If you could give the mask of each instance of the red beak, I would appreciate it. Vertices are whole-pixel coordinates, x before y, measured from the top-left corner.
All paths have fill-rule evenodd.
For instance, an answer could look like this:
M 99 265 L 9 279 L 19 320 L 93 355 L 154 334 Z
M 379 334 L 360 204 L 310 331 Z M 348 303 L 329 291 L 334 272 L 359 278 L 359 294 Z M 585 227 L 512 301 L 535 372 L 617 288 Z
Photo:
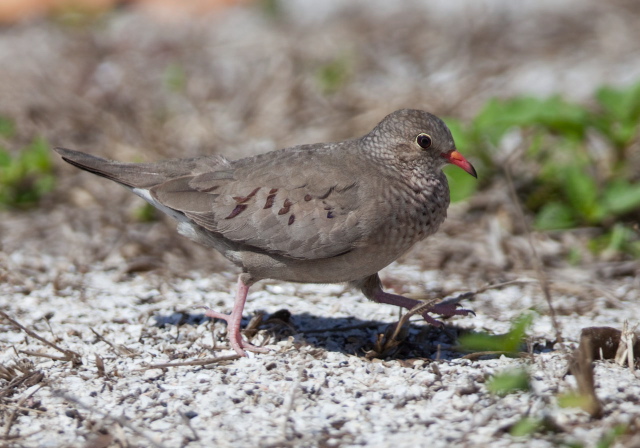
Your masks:
M 449 153 L 442 153 L 442 157 L 444 157 L 448 162 L 457 166 L 461 168 L 468 173 L 476 178 L 477 178 L 477 174 L 475 168 L 456 150 Z

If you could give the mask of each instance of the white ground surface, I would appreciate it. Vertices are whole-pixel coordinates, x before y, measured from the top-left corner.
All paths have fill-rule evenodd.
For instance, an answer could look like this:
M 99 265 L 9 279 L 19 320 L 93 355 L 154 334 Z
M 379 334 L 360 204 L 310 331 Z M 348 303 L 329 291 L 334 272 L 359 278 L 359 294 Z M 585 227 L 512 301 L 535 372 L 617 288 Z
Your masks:
M 450 336 L 465 328 L 504 334 L 512 319 L 531 307 L 540 311 L 529 333 L 533 356 L 468 361 L 450 347 L 456 342 L 444 333 L 428 331 L 421 321 L 412 322 L 406 354 L 391 360 L 368 360 L 363 356 L 386 326 L 399 318 L 397 308 L 372 303 L 339 285 L 296 285 L 262 281 L 252 288 L 245 313 L 290 311 L 290 326 L 270 324 L 253 340 L 273 349 L 272 353 L 207 365 L 149 369 L 152 364 L 203 359 L 232 353 L 223 347 L 224 324 L 215 324 L 217 349 L 208 323 L 202 322 L 199 304 L 227 312 L 231 307 L 236 275 L 168 272 L 124 275 L 121 268 L 131 261 L 118 239 L 147 241 L 139 223 L 131 236 L 115 208 L 127 208 L 123 193 L 97 179 L 83 182 L 75 192 L 76 175 L 62 168 L 72 200 L 43 212 L 0 215 L 0 310 L 49 341 L 80 355 L 80 365 L 47 358 L 60 353 L 0 318 L 0 364 L 6 368 L 23 361 L 42 376 L 38 382 L 9 387 L 20 375 L 0 372 L 4 446 L 30 447 L 269 446 L 473 447 L 551 447 L 575 442 L 592 448 L 617 425 L 629 423 L 631 435 L 619 439 L 619 446 L 639 447 L 640 385 L 639 375 L 608 361 L 595 362 L 596 393 L 604 404 L 604 417 L 596 421 L 580 410 L 558 407 L 557 396 L 576 387 L 574 376 L 564 374 L 582 328 L 596 326 L 622 327 L 623 321 L 640 322 L 640 284 L 637 277 L 598 278 L 593 269 L 547 270 L 554 282 L 553 295 L 565 344 L 551 344 L 556 335 L 539 287 L 533 282 L 487 291 L 462 304 L 478 314 L 447 321 Z M 467 2 L 453 11 L 445 7 L 453 2 L 403 2 L 396 10 L 387 1 L 361 2 L 343 14 L 335 2 L 312 2 L 329 6 L 308 12 L 309 0 L 290 3 L 286 28 L 242 10 L 232 11 L 203 31 L 152 25 L 134 14 L 118 16 L 102 25 L 93 41 L 81 45 L 73 31 L 53 27 L 8 27 L 0 38 L 0 94 L 3 109 L 16 117 L 39 116 L 26 130 L 60 144 L 90 137 L 100 143 L 96 153 L 125 147 L 130 161 L 147 147 L 149 161 L 160 157 L 154 150 L 176 148 L 181 156 L 200 154 L 212 147 L 236 156 L 293 144 L 353 136 L 354 104 L 363 128 L 397 107 L 428 107 L 469 118 L 492 96 L 556 93 L 588 103 L 597 85 L 626 85 L 640 77 L 640 52 L 637 21 L 625 12 L 623 1 Z M 486 251 L 461 260 L 455 274 L 403 264 L 392 265 L 381 274 L 402 293 L 464 292 L 485 286 L 474 274 L 473 258 L 491 264 L 496 253 Z M 316 70 L 307 60 L 329 61 L 346 51 L 360 69 L 349 91 L 329 99 L 316 93 L 300 72 Z M 498 398 L 487 391 L 486 378 L 513 367 L 526 367 L 531 372 L 532 390 Z M 159 81 L 172 59 L 159 57 L 173 47 L 192 77 L 184 98 L 163 92 Z M 508 427 L 526 416 L 549 419 L 557 428 L 518 439 L 508 435 Z M 515 252 L 529 258 L 527 240 L 504 231 L 495 247 L 504 248 L 503 263 Z M 146 119 L 119 118 L 117 106 L 102 115 L 99 104 L 111 104 L 111 95 Z M 461 231 L 478 244 L 491 245 L 487 222 Z M 176 115 L 161 129 L 149 122 L 161 105 Z M 499 266 L 478 276 L 497 282 L 516 273 Z M 77 218 L 84 213 L 101 214 L 92 221 Z M 84 118 L 84 129 L 64 116 Z M 442 250 L 441 234 L 429 242 Z M 113 245 L 113 255 L 94 254 Z M 85 261 L 108 258 L 102 265 Z M 211 97 L 200 100 L 203 89 Z M 108 99 L 92 104 L 92 97 Z
M 604 403 L 605 419 L 593 421 L 581 410 L 559 408 L 556 397 L 575 388 L 574 377 L 566 374 L 568 353 L 583 327 L 596 325 L 620 328 L 624 319 L 639 322 L 638 291 L 623 286 L 613 293 L 621 300 L 612 308 L 610 297 L 594 297 L 597 311 L 587 315 L 560 315 L 561 330 L 568 342 L 549 349 L 536 349 L 530 359 L 505 358 L 470 361 L 447 349 L 452 341 L 433 332 L 429 341 L 420 341 L 421 323 L 413 323 L 409 338 L 414 344 L 441 344 L 440 359 L 366 360 L 362 350 L 371 348 L 375 335 L 397 319 L 397 310 L 390 306 L 374 304 L 338 285 L 257 284 L 251 294 L 246 316 L 256 309 L 270 314 L 285 308 L 291 312 L 291 333 L 261 331 L 253 341 L 263 341 L 273 352 L 202 367 L 194 366 L 148 369 L 152 364 L 212 357 L 210 324 L 200 323 L 198 305 L 205 303 L 226 311 L 231 308 L 234 279 L 230 274 L 167 281 L 154 275 L 123 276 L 116 270 L 97 265 L 88 273 L 69 272 L 63 260 L 46 260 L 47 272 L 39 274 L 58 279 L 27 294 L 7 285 L 0 286 L 0 308 L 48 340 L 80 354 L 83 363 L 74 369 L 70 363 L 24 354 L 22 350 L 57 356 L 61 354 L 3 321 L 0 328 L 1 363 L 7 367 L 19 359 L 30 359 L 34 369 L 46 374 L 41 383 L 18 389 L 12 401 L 37 410 L 17 417 L 9 434 L 17 436 L 16 447 L 98 446 L 98 433 L 105 432 L 115 446 L 287 446 L 452 446 L 524 446 L 549 447 L 573 441 L 592 447 L 614 425 L 636 421 L 640 413 L 640 383 L 638 375 L 609 361 L 598 361 L 595 369 L 597 393 Z M 468 305 L 479 315 L 448 322 L 459 327 L 501 333 L 508 331 L 510 319 L 529 308 L 547 308 L 534 283 L 484 292 Z M 501 398 L 487 393 L 485 379 L 513 367 L 526 367 L 531 373 L 532 389 Z M 514 439 L 504 431 L 524 416 L 548 418 L 559 426 L 559 432 Z M 410 285 L 443 286 L 437 272 L 421 272 L 412 266 L 394 265 L 384 271 L 385 277 L 405 281 Z M 530 332 L 530 342 L 544 344 L 555 336 L 549 317 L 537 316 Z M 155 326 L 160 321 L 178 321 L 178 313 L 192 314 L 184 325 Z M 340 330 L 365 320 L 374 322 L 367 328 Z M 447 288 L 457 288 L 461 279 L 449 278 Z M 104 362 L 104 374 L 95 365 L 98 357 Z M 568 296 L 560 299 L 570 304 L 578 298 Z M 223 348 L 215 356 L 233 354 Z M 334 328 L 326 332 L 311 332 L 323 328 Z M 131 426 L 122 428 L 122 418 Z M 215 324 L 219 333 L 225 325 Z

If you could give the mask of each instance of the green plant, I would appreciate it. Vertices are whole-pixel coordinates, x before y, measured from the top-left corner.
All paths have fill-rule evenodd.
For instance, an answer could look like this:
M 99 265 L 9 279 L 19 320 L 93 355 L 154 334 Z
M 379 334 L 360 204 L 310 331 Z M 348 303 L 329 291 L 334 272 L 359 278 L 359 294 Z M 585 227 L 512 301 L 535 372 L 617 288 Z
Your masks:
M 349 79 L 352 67 L 352 60 L 347 54 L 343 54 L 324 64 L 319 67 L 316 72 L 316 80 L 321 90 L 326 94 L 334 93 L 341 89 Z
M 136 221 L 145 223 L 157 221 L 158 219 L 158 214 L 157 209 L 150 204 L 145 202 L 145 203 L 138 207 L 133 211 L 133 217 Z
M 579 408 L 585 410 L 585 412 L 592 408 L 593 404 L 593 398 L 586 394 L 582 394 L 576 391 L 564 394 L 558 396 L 558 405 L 562 408 Z
M 601 437 L 596 445 L 596 448 L 608 448 L 614 445 L 615 442 L 618 438 L 626 433 L 628 429 L 628 425 L 624 424 L 617 425 Z
M 511 353 L 515 353 L 519 351 L 523 343 L 526 332 L 530 327 L 533 321 L 534 313 L 529 312 L 521 315 L 513 321 L 512 325 L 508 333 L 501 335 L 493 335 L 486 333 L 470 333 L 460 337 L 460 343 L 465 350 L 472 351 L 491 351 Z
M 502 372 L 491 377 L 487 382 L 487 388 L 491 393 L 502 397 L 503 396 L 519 391 L 527 391 L 531 389 L 530 380 L 530 375 L 526 369 L 518 368 L 513 369 Z
M 501 174 L 504 156 L 501 151 L 510 135 L 516 139 L 510 143 L 520 149 L 519 157 L 512 161 L 511 167 L 521 171 L 516 173 L 516 188 L 526 208 L 535 215 L 535 227 L 540 230 L 563 229 L 581 226 L 601 227 L 609 232 L 619 224 L 638 222 L 640 218 L 640 166 L 631 164 L 635 143 L 640 137 L 640 83 L 624 88 L 602 87 L 595 94 L 595 106 L 589 107 L 567 101 L 558 96 L 543 98 L 523 96 L 505 100 L 491 99 L 467 126 L 455 120 L 447 120 L 459 150 L 474 161 L 479 173 L 479 187 L 486 185 L 493 176 Z M 446 173 L 457 186 L 452 191 L 452 200 L 462 200 L 472 195 L 477 185 L 454 171 Z M 640 241 L 640 235 L 627 232 L 627 241 L 631 243 Z M 635 251 L 626 249 L 630 244 L 618 249 L 631 253 Z
M 635 257 L 640 258 L 640 239 L 638 236 L 638 232 L 633 230 L 630 226 L 619 223 L 614 225 L 612 229 L 600 236 L 590 241 L 589 247 L 593 252 L 600 253 L 610 256 L 619 253 L 627 253 Z
M 13 136 L 15 132 L 15 128 L 14 125 L 12 121 L 3 117 L 0 117 L 0 137 L 2 137 L 9 138 Z
M 43 194 L 50 192 L 54 185 L 53 167 L 50 155 L 49 145 L 43 138 L 36 138 L 32 143 L 13 156 L 5 149 L 0 146 L 0 207 L 26 207 L 37 203 Z
M 187 81 L 187 76 L 183 67 L 176 63 L 170 63 L 165 69 L 163 75 L 165 87 L 169 90 L 173 92 L 182 92 L 185 90 Z
M 536 432 L 543 427 L 543 423 L 541 419 L 529 417 L 524 417 L 513 425 L 510 429 L 509 433 L 515 437 L 522 437 L 529 436 Z
M 465 335 L 460 338 L 460 343 L 465 350 L 476 352 L 481 351 L 514 354 L 520 350 L 527 332 L 533 322 L 534 314 L 530 312 L 521 315 L 514 320 L 508 333 L 501 335 L 493 335 L 485 333 L 472 333 Z M 530 376 L 526 369 L 516 368 L 496 374 L 487 381 L 487 389 L 492 393 L 501 396 L 517 391 L 530 389 Z
M 596 99 L 600 109 L 600 113 L 595 114 L 593 122 L 596 127 L 613 143 L 617 151 L 619 162 L 624 158 L 624 149 L 633 142 L 634 137 L 638 135 L 640 111 L 640 82 L 629 87 L 618 89 L 606 86 L 599 89 L 596 93 Z
M 455 167 L 447 166 L 444 170 L 450 185 L 456 187 L 450 189 L 451 202 L 457 202 L 467 199 L 475 193 L 479 185 L 478 180 L 470 176 L 463 171 Z M 444 120 L 451 131 L 457 147 L 467 154 L 465 149 L 470 148 L 469 138 L 462 124 L 457 120 L 449 118 Z

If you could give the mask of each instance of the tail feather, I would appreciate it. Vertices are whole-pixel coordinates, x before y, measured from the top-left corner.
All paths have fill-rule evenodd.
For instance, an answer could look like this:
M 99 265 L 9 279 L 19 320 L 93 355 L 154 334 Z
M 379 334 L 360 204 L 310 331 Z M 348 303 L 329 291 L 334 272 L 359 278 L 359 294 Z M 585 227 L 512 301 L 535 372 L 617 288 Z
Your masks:
M 226 168 L 230 163 L 221 156 L 211 156 L 188 159 L 168 160 L 155 163 L 124 163 L 110 160 L 73 150 L 58 147 L 53 149 L 61 155 L 63 160 L 79 168 L 131 188 L 140 188 L 147 189 L 177 177 L 198 174 L 202 172 Z

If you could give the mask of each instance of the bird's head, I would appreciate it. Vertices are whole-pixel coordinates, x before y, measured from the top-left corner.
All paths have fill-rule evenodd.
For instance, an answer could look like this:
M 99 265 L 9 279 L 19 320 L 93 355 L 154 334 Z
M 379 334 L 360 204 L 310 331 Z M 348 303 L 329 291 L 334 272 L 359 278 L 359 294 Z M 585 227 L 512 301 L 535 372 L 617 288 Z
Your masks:
M 448 163 L 454 164 L 473 176 L 477 177 L 476 169 L 457 150 L 450 130 L 442 120 L 434 115 L 424 111 L 411 109 L 402 109 L 392 113 L 386 117 L 364 138 L 377 156 L 389 159 L 395 159 L 411 165 L 418 164 L 440 169 Z

